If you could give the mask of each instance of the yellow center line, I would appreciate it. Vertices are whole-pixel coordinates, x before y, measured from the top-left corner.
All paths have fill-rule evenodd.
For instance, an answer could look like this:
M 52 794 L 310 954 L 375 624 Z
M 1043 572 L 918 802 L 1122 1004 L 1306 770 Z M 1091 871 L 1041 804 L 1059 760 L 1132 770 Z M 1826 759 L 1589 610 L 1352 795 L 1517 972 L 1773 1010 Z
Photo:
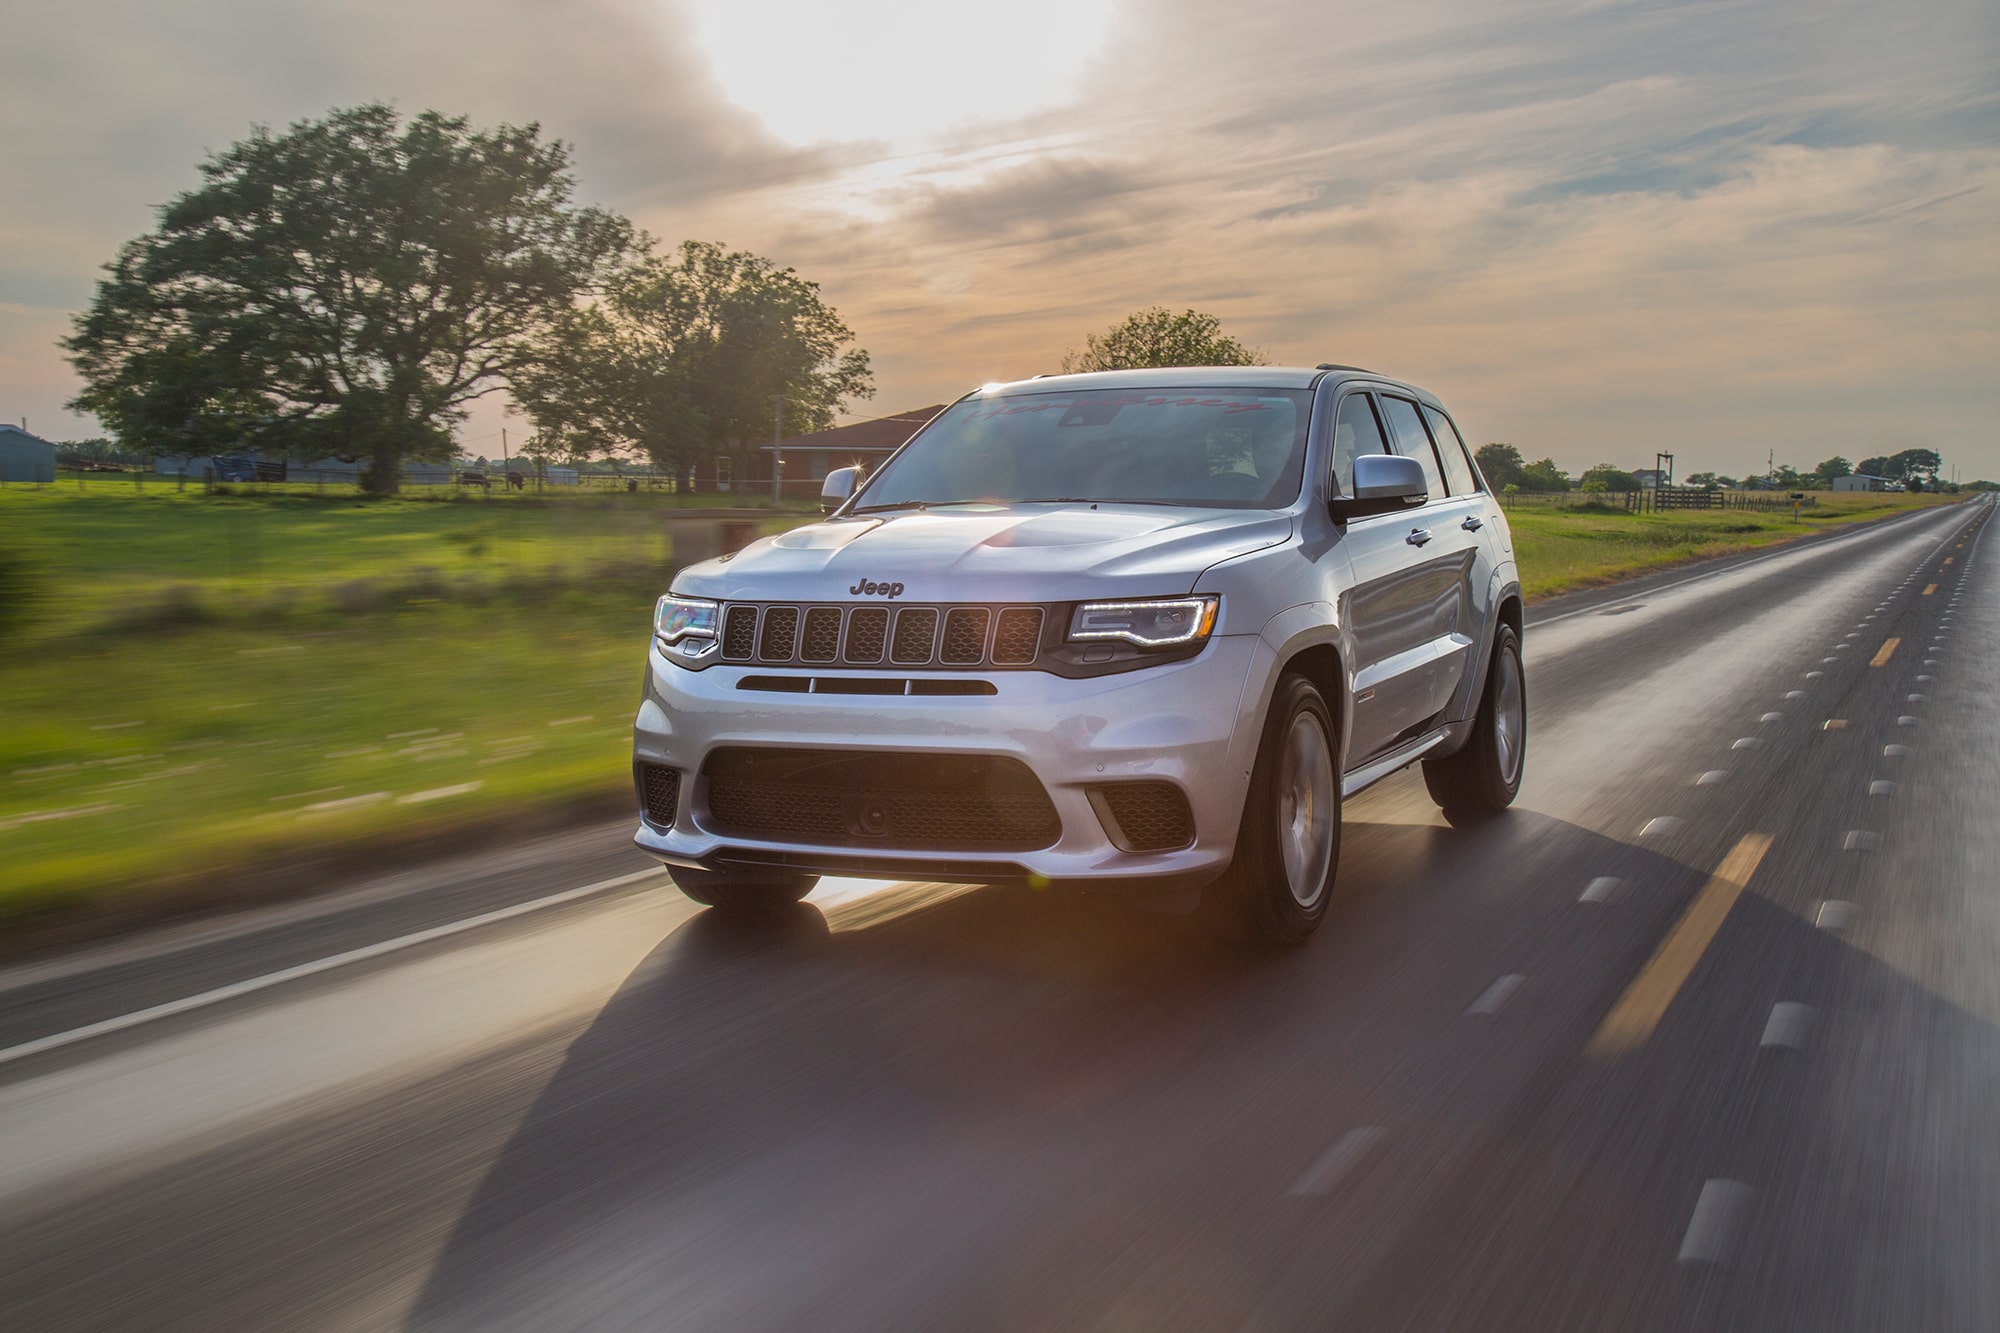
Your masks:
M 1924 588 L 1921 595 L 1926 596 L 1930 596 L 1934 594 L 1938 586 L 1936 583 L 1931 583 Z
M 1886 665 L 1900 643 L 1900 637 L 1889 637 L 1870 661 L 1871 667 L 1880 667 Z
M 1599 1026 L 1584 1050 L 1587 1055 L 1599 1056 L 1623 1054 L 1644 1045 L 1704 953 L 1771 846 L 1771 835 L 1749 834 L 1736 844 Z
M 1956 557 L 1945 557 L 1943 563 L 1946 565 L 1951 565 Z

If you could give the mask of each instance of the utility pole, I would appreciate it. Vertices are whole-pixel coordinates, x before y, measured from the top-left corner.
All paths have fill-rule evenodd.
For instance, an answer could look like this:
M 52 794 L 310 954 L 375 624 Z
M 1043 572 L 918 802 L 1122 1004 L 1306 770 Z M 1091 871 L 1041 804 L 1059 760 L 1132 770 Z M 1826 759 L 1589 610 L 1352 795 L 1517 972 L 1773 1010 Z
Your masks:
M 501 432 L 503 449 L 503 474 L 508 468 L 508 448 L 507 431 L 504 425 Z

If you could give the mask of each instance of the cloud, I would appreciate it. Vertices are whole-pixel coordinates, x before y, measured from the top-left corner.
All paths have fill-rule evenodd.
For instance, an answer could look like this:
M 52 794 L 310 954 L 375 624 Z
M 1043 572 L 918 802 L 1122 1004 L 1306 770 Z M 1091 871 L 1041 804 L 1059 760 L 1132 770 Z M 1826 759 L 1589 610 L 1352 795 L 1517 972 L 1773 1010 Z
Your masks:
M 866 410 L 940 400 L 982 380 L 1053 369 L 1064 349 L 1145 304 L 1198 305 L 1280 360 L 1372 364 L 1437 388 L 1481 438 L 1505 438 L 1574 466 L 1674 447 L 1688 466 L 1741 472 L 1770 447 L 1807 465 L 1835 451 L 1858 458 L 1889 439 L 1936 444 L 1975 472 L 2000 477 L 2000 447 L 1989 443 L 2000 267 L 2000 35 L 1987 0 L 1928 0 L 1919 14 L 1855 0 L 1829 0 L 1806 13 L 1777 0 L 1579 4 L 1546 0 L 1403 0 L 1395 6 L 1298 0 L 1247 7 L 1182 0 L 1126 8 L 1068 104 L 890 151 L 878 143 L 787 148 L 721 96 L 665 0 L 594 0 L 558 7 L 508 0 L 475 9 L 427 0 L 328 8 L 254 0 L 197 0 L 171 8 L 103 1 L 31 13 L 1 60 L 0 104 L 26 132 L 0 146 L 12 189 L 0 212 L 9 257 L 0 296 L 39 313 L 0 313 L 0 391 L 39 405 L 67 392 L 47 332 L 57 306 L 87 298 L 90 269 L 147 222 L 146 208 L 191 181 L 193 162 L 259 119 L 278 123 L 375 96 L 543 126 L 575 142 L 584 189 L 668 240 L 698 235 L 761 251 L 819 281 L 873 354 L 882 391 Z

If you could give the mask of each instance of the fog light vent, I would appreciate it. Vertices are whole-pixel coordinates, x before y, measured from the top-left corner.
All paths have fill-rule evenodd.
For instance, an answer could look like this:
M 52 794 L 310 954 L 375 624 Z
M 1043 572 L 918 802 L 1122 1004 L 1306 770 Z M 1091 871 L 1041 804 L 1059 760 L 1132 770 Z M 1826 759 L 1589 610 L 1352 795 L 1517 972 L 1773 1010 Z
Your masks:
M 1164 780 L 1099 784 L 1090 788 L 1090 799 L 1108 833 L 1124 851 L 1141 852 L 1176 850 L 1192 844 L 1194 837 L 1191 811 L 1182 789 Z
M 642 816 L 647 824 L 662 831 L 671 829 L 677 816 L 681 781 L 680 771 L 652 764 L 638 764 L 637 773 Z

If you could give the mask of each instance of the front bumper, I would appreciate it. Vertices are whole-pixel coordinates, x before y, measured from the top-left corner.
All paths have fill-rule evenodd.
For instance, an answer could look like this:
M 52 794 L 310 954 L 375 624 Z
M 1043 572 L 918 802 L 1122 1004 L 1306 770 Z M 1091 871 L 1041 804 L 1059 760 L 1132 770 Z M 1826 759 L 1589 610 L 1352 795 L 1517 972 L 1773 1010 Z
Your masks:
M 1072 680 L 1033 670 L 968 672 L 959 677 L 991 682 L 996 695 L 953 697 L 773 693 L 737 688 L 744 675 L 769 675 L 771 669 L 715 665 L 697 672 L 681 668 L 651 646 L 645 695 L 634 730 L 634 762 L 667 766 L 683 774 L 672 827 L 641 823 L 634 843 L 668 864 L 711 869 L 750 865 L 783 865 L 825 874 L 858 874 L 908 879 L 1087 883 L 1140 889 L 1178 887 L 1210 880 L 1230 864 L 1258 737 L 1258 691 L 1249 688 L 1253 663 L 1270 661 L 1255 636 L 1218 636 L 1195 658 L 1109 676 Z M 1062 831 L 1051 845 L 1032 851 L 976 852 L 802 844 L 721 836 L 706 826 L 704 763 L 719 746 L 1005 756 L 1025 764 L 1047 791 Z M 1191 844 L 1173 852 L 1127 852 L 1114 843 L 1088 796 L 1092 785 L 1132 779 L 1164 780 L 1178 786 L 1188 799 L 1195 834 Z M 815 674 L 882 677 L 894 673 L 821 670 Z

